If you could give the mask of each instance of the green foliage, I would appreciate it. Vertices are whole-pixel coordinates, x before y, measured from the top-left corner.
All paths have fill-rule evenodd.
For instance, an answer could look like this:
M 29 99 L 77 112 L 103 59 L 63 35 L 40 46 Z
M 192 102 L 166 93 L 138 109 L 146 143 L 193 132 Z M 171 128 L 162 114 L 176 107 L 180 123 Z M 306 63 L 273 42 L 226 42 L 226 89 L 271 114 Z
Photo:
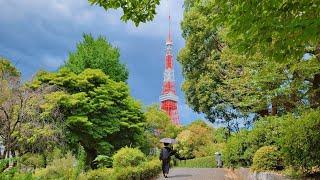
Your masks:
M 102 168 L 94 170 L 91 170 L 87 172 L 80 175 L 79 179 L 82 180 L 93 180 L 98 179 L 119 180 L 134 180 L 151 179 L 157 176 L 161 171 L 161 164 L 159 160 L 150 160 L 152 161 L 144 162 L 139 165 L 134 167 L 130 166 L 126 167 L 119 167 L 111 169 L 112 168 Z
M 224 164 L 229 167 L 250 166 L 252 165 L 256 151 L 263 147 L 267 146 L 278 147 L 277 153 L 277 165 L 283 165 L 286 167 L 292 168 L 304 174 L 312 174 L 317 171 L 313 169 L 320 165 L 318 153 L 320 149 L 317 142 L 320 140 L 320 137 L 317 129 L 319 126 L 319 109 L 314 110 L 307 110 L 300 114 L 290 114 L 279 117 L 274 116 L 261 119 L 254 125 L 253 129 L 249 131 L 245 130 L 235 134 L 229 139 L 225 145 L 223 153 Z M 261 167 L 260 162 L 264 161 L 258 158 L 255 166 L 253 163 L 253 169 L 257 170 Z M 264 156 L 262 151 L 258 156 Z
M 197 120 L 192 123 L 183 130 L 177 137 L 177 141 L 178 143 L 174 145 L 174 147 L 177 151 L 178 155 L 182 158 L 192 158 L 198 155 L 198 157 L 205 156 L 210 156 L 210 154 L 206 154 L 206 152 L 204 152 L 205 147 L 212 145 L 213 145 L 214 141 L 214 129 L 210 127 L 204 122 L 201 120 Z
M 230 137 L 227 142 L 223 151 L 222 155 L 223 161 L 225 166 L 230 167 L 240 167 L 240 166 L 244 167 L 248 167 L 251 163 L 252 160 L 245 153 L 248 148 L 249 147 L 247 142 L 248 136 L 248 131 L 244 130 L 242 130 L 234 136 Z
M 196 151 L 194 153 L 195 157 L 205 157 L 214 155 L 217 152 L 222 152 L 224 148 L 225 144 L 226 143 L 209 143 L 206 145 L 204 145 Z
M 98 168 L 100 169 L 91 170 L 85 173 L 83 173 L 79 176 L 79 180 L 99 180 L 101 179 L 110 180 L 114 179 L 114 170 L 110 168 Z
M 320 140 L 320 135 L 319 131 L 320 123 L 320 109 L 304 111 L 300 116 L 296 117 L 292 116 L 287 116 L 285 120 L 288 122 L 287 126 L 284 131 L 280 142 L 281 144 L 281 150 L 284 155 L 284 159 L 286 164 L 295 168 L 296 169 L 302 168 L 303 171 L 307 173 L 311 173 L 313 167 L 320 167 L 320 144 L 318 143 Z
M 156 7 L 160 2 L 160 0 L 150 0 L 148 1 L 134 0 L 87 0 L 92 4 L 96 4 L 102 7 L 106 10 L 111 9 L 109 8 L 116 9 L 120 8 L 122 9 L 124 14 L 121 18 L 123 21 L 127 22 L 128 20 L 132 20 L 135 24 L 137 26 L 142 22 L 150 21 L 154 18 Z
M 171 138 L 175 139 L 181 130 L 181 128 L 171 123 L 170 117 L 163 111 L 160 109 L 158 105 L 153 105 L 148 107 L 147 107 L 144 114 L 146 118 L 146 128 L 147 132 L 146 133 L 147 139 L 151 147 L 155 147 L 156 145 L 159 149 L 160 148 L 162 144 L 158 141 L 162 138 Z
M 0 173 L 0 179 L 3 180 L 10 180 L 15 179 L 14 177 L 17 172 L 17 168 L 15 167 L 8 169 L 5 171 Z
M 81 145 L 79 145 L 77 157 L 77 162 L 74 173 L 75 173 L 74 175 L 75 179 L 76 177 L 77 179 L 80 174 L 81 173 L 86 169 L 86 153 L 84 149 Z
M 277 170 L 277 167 L 282 165 L 282 161 L 280 153 L 277 147 L 275 146 L 264 146 L 257 150 L 253 158 L 252 170 L 256 171 L 260 171 Z
M 76 161 L 75 157 L 74 157 L 69 153 L 64 157 L 60 159 L 54 159 L 51 163 L 50 162 L 46 168 L 35 169 L 37 170 L 34 173 L 34 178 L 37 179 L 73 179 L 76 177 L 73 175 L 77 174 L 75 172 L 76 170 L 74 164 L 75 166 Z
M 128 78 L 128 70 L 124 65 L 120 63 L 120 56 L 119 49 L 111 45 L 104 37 L 100 36 L 96 39 L 91 35 L 89 34 L 83 34 L 83 41 L 77 44 L 77 48 L 75 52 L 69 54 L 69 57 L 64 66 L 66 68 L 77 74 L 79 74 L 88 68 L 95 69 L 101 69 L 105 74 L 109 76 L 109 78 L 115 81 L 126 81 Z
M 257 116 L 280 115 L 298 111 L 302 107 L 318 108 L 320 97 L 319 89 L 320 77 L 319 70 L 320 66 L 319 59 L 319 25 L 318 21 L 319 9 L 316 1 L 308 1 L 290 2 L 277 0 L 272 3 L 256 1 L 236 2 L 229 0 L 185 1 L 186 10 L 181 25 L 186 44 L 179 54 L 179 60 L 182 65 L 183 73 L 186 80 L 183 85 L 183 90 L 186 95 L 187 102 L 195 111 L 204 113 L 211 122 L 218 120 L 226 125 L 230 131 L 237 130 L 237 123 L 234 122 L 237 117 L 247 118 L 249 114 L 255 113 Z M 310 59 L 301 59 L 306 52 L 310 53 Z M 254 6 L 258 9 L 253 15 L 251 10 Z
M 216 167 L 216 163 L 215 158 L 214 156 L 209 156 L 205 157 L 201 157 L 193 159 L 179 161 L 177 164 L 177 167 L 194 168 L 214 168 Z
M 22 155 L 19 162 L 22 165 L 28 167 L 32 167 L 34 169 L 38 168 L 42 168 L 45 167 L 46 164 L 45 159 L 42 154 L 36 154 L 29 153 Z
M 242 1 L 222 0 L 209 1 L 212 6 L 212 14 L 215 14 L 214 18 L 211 22 L 216 26 L 224 27 L 226 32 L 226 36 L 231 48 L 235 50 L 233 51 L 242 55 L 251 55 L 257 52 L 261 53 L 269 59 L 286 60 L 301 58 L 305 52 L 305 48 L 309 46 L 316 46 L 320 41 L 319 37 L 320 29 L 320 25 L 318 20 L 320 16 L 319 2 L 315 0 L 286 1 L 276 0 L 271 3 L 264 1 L 257 1 L 251 0 L 243 2 Z M 255 9 L 254 13 L 250 10 Z
M 123 82 L 116 82 L 112 80 L 100 70 L 96 69 L 87 69 L 78 75 L 64 68 L 56 73 L 42 73 L 37 76 L 36 83 L 40 82 L 43 84 L 47 84 L 56 86 L 63 90 L 54 92 L 46 96 L 47 103 L 42 107 L 50 107 L 44 109 L 45 113 L 49 114 L 53 111 L 60 109 L 65 119 L 63 129 L 68 142 L 71 148 L 78 147 L 79 142 L 84 148 L 87 155 L 87 165 L 91 164 L 98 154 L 111 156 L 114 151 L 126 145 L 131 145 L 134 147 L 140 146 L 142 140 L 144 123 L 144 118 L 140 104 L 129 95 L 129 87 Z
M 142 163 L 146 161 L 146 156 L 137 148 L 133 148 L 125 147 L 123 148 L 122 148 L 115 153 L 112 158 L 113 158 L 113 167 L 117 168 L 118 167 L 127 167 L 131 166 L 133 167 L 137 166 Z
M 97 164 L 98 169 L 99 168 L 108 167 L 112 167 L 112 158 L 108 156 L 103 155 L 99 155 L 95 158 L 94 163 Z
M 134 167 L 118 168 L 115 169 L 115 179 L 119 180 L 136 179 L 151 179 L 157 176 L 161 171 L 161 164 L 159 160 L 153 160 L 153 161 L 142 163 L 140 166 Z

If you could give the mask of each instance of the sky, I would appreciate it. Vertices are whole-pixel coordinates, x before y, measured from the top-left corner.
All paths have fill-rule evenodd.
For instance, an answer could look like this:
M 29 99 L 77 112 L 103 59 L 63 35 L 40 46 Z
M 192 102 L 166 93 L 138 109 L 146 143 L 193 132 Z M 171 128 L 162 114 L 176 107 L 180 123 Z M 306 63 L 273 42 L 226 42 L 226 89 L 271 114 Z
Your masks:
M 181 35 L 180 23 L 183 16 L 183 0 L 161 0 L 160 4 L 157 8 L 157 14 L 154 20 L 144 24 L 140 24 L 138 28 L 131 22 L 126 23 L 121 21 L 122 10 L 110 10 L 106 11 L 101 7 L 89 5 L 86 0 L 0 0 L 0 55 L 12 61 L 22 73 L 24 80 L 30 80 L 38 70 L 56 71 L 64 62 L 67 58 L 69 53 L 75 51 L 76 44 L 82 40 L 83 33 L 90 33 L 96 37 L 100 35 L 105 36 L 109 42 L 120 49 L 121 55 L 121 62 L 127 65 L 130 74 L 128 82 L 130 87 L 132 96 L 139 100 L 145 105 L 149 105 L 154 103 L 158 103 L 161 91 L 163 78 L 165 50 L 165 42 L 168 32 L 168 18 L 169 10 L 171 8 L 172 26 L 174 46 L 173 51 L 176 57 L 180 49 L 184 47 L 184 40 Z M 203 119 L 204 116 L 193 112 L 185 102 L 184 95 L 181 89 L 183 78 L 181 71 L 181 67 L 177 61 L 175 61 L 175 73 L 177 93 L 179 97 L 179 106 L 180 120 L 182 124 L 188 124 L 194 120 L 199 118 Z

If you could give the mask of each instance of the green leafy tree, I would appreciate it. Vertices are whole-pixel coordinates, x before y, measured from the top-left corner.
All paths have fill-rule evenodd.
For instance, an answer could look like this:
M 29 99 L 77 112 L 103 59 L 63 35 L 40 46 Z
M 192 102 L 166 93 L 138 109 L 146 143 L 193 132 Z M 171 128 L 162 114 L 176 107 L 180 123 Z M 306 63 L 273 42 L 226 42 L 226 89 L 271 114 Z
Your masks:
M 44 103 L 44 95 L 49 92 L 48 88 L 42 87 L 36 90 L 32 89 L 27 86 L 20 84 L 20 74 L 16 68 L 9 61 L 4 59 L 0 59 L 0 78 L 1 82 L 0 84 L 1 88 L 0 121 L 0 136 L 5 147 L 5 151 L 1 156 L 4 158 L 8 158 L 10 153 L 14 157 L 17 151 L 21 154 L 29 152 L 43 152 L 52 149 L 52 145 L 56 143 L 58 138 L 58 131 L 56 131 L 55 126 L 40 116 L 41 112 L 41 107 Z
M 192 158 L 196 156 L 196 155 L 203 156 L 209 155 L 202 152 L 206 147 L 211 145 L 215 142 L 214 137 L 214 129 L 210 127 L 204 122 L 201 120 L 196 120 L 188 126 L 180 133 L 178 134 L 177 138 L 177 142 L 179 142 L 175 145 L 175 149 L 177 150 L 178 155 L 182 158 Z
M 39 73 L 36 80 L 34 81 L 33 86 L 36 87 L 42 84 L 48 84 L 57 87 L 58 91 L 53 92 L 47 96 L 47 103 L 45 106 L 48 114 L 57 109 L 64 115 L 65 132 L 67 140 L 71 148 L 78 147 L 78 143 L 85 149 L 87 158 L 87 164 L 89 164 L 99 155 L 104 155 L 111 156 L 114 151 L 126 145 L 135 147 L 139 146 L 142 138 L 144 123 L 144 117 L 139 103 L 132 98 L 129 94 L 129 87 L 123 82 L 117 82 L 112 80 L 100 70 L 87 69 L 78 75 L 67 69 L 62 69 L 56 73 L 49 73 L 45 72 Z
M 244 11 L 245 16 L 232 14 L 236 12 L 240 14 L 245 6 L 253 5 L 248 2 L 243 3 L 228 1 L 215 1 L 185 1 L 188 5 L 185 11 L 183 20 L 181 25 L 186 44 L 179 54 L 179 60 L 182 65 L 185 81 L 183 85 L 183 90 L 186 95 L 187 102 L 195 111 L 205 113 L 210 121 L 216 121 L 224 123 L 229 128 L 229 136 L 231 131 L 238 130 L 236 118 L 241 118 L 250 121 L 249 117 L 253 112 L 256 116 L 281 115 L 291 112 L 296 112 L 302 108 L 316 108 L 319 104 L 319 72 L 320 66 L 317 45 L 314 34 L 318 29 L 313 25 L 307 28 L 314 32 L 306 35 L 305 43 L 309 43 L 308 39 L 313 39 L 311 45 L 304 45 L 302 49 L 295 41 L 290 44 L 292 37 L 288 34 L 281 35 L 281 41 L 288 45 L 289 49 L 297 48 L 301 52 L 297 57 L 295 50 L 282 57 L 278 56 L 272 56 L 266 51 L 281 51 L 287 48 L 264 45 L 260 47 L 260 40 L 266 37 L 263 33 L 252 33 L 254 27 L 267 25 L 268 29 L 274 25 L 273 20 L 277 19 L 276 15 L 282 15 L 282 13 L 274 14 L 273 9 L 267 9 L 274 5 L 263 2 L 253 2 L 261 7 L 266 6 L 266 15 L 270 15 L 269 19 L 259 19 L 249 11 Z M 310 22 L 318 21 L 312 11 L 315 7 L 301 8 L 308 10 L 302 18 L 293 14 L 300 11 L 298 7 L 305 5 L 306 1 L 298 2 L 296 7 L 291 7 L 297 10 L 290 13 L 291 23 L 303 23 L 305 17 L 311 17 Z M 310 51 L 312 55 L 307 59 L 302 59 L 303 54 Z M 271 28 L 270 33 L 286 33 L 286 31 L 277 32 L 278 28 Z M 306 33 L 297 27 L 292 27 L 295 32 Z M 250 17 L 260 21 L 249 22 Z M 248 43 L 252 44 L 240 46 L 241 42 Z M 279 23 L 287 24 L 283 18 Z M 245 26 L 250 24 L 249 32 Z M 282 61 L 269 60 L 277 58 Z M 291 3 L 284 2 L 286 6 Z M 310 5 L 315 4 L 310 1 Z M 241 18 L 249 18 L 244 20 Z
M 126 81 L 128 78 L 128 71 L 124 64 L 120 64 L 120 56 L 119 49 L 111 45 L 104 37 L 100 36 L 95 39 L 92 35 L 88 34 L 83 34 L 83 41 L 77 44 L 77 48 L 76 51 L 69 54 L 69 57 L 64 66 L 66 68 L 70 69 L 73 73 L 79 74 L 83 71 L 88 68 L 95 69 L 100 69 L 106 74 L 113 80 L 118 81 Z
M 144 22 L 151 21 L 156 13 L 156 6 L 160 4 L 160 0 L 87 0 L 92 4 L 96 4 L 102 7 L 106 10 L 112 9 L 116 9 L 121 8 L 123 11 L 123 17 L 122 15 L 121 19 L 126 22 L 131 19 L 135 24 L 138 27 L 139 23 Z

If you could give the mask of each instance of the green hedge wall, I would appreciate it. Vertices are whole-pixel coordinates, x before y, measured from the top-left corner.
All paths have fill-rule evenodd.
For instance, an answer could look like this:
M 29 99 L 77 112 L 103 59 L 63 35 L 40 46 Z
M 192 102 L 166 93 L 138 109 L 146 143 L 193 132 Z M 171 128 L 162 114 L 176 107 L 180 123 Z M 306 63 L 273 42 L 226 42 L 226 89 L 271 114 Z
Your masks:
M 103 169 L 92 170 L 84 174 L 81 174 L 79 178 L 81 180 L 87 180 L 85 179 L 92 180 L 139 180 L 150 179 L 159 175 L 161 171 L 161 162 L 158 160 L 151 160 L 153 161 L 145 162 L 143 163 L 138 166 L 134 167 L 130 166 L 128 167 L 120 167 L 112 169 L 110 168 L 101 168 Z
M 216 166 L 215 157 L 213 156 L 207 156 L 209 157 L 204 157 L 192 159 L 179 161 L 177 163 L 177 167 L 181 167 L 194 168 L 215 168 Z

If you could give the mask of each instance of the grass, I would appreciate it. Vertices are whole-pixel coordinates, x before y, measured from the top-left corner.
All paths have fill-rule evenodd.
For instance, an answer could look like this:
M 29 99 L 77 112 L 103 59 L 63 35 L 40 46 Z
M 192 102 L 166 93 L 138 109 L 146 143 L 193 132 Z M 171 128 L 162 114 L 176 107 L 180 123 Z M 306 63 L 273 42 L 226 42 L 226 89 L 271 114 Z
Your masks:
M 210 156 L 206 157 L 196 158 L 194 159 L 177 161 L 177 163 L 176 167 L 180 167 L 193 168 L 215 168 L 216 166 L 215 157 L 213 156 Z

